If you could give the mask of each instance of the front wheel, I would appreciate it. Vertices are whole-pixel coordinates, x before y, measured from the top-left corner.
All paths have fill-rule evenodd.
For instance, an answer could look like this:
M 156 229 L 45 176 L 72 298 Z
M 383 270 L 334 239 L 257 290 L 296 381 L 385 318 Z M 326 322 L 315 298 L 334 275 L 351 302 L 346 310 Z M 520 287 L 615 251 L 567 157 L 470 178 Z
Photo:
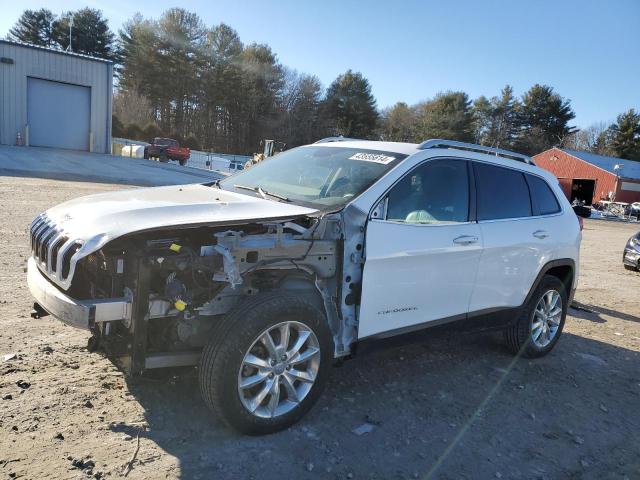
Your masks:
M 311 301 L 285 293 L 267 293 L 251 298 L 228 314 L 226 319 L 204 348 L 200 366 L 200 387 L 203 398 L 210 409 L 232 427 L 246 434 L 267 434 L 284 429 L 296 422 L 310 409 L 320 396 L 328 375 L 333 351 L 331 335 L 323 312 Z
M 520 354 L 526 357 L 532 358 L 544 356 L 555 346 L 562 332 L 566 318 L 568 298 L 564 284 L 555 276 L 545 275 L 531 297 L 523 308 L 522 312 L 516 322 L 505 330 L 505 340 L 510 350 L 515 354 Z
M 180 159 L 179 162 L 180 166 L 186 166 L 188 160 L 186 159 Z

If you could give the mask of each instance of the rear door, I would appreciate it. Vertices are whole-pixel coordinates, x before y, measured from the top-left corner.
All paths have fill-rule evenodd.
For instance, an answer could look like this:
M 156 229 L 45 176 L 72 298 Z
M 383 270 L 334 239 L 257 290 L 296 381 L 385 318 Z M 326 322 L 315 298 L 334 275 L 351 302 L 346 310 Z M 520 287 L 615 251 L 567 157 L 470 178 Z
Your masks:
M 472 294 L 469 309 L 471 313 L 491 311 L 502 308 L 518 307 L 522 304 L 542 266 L 553 257 L 553 233 L 547 217 L 557 215 L 561 209 L 551 192 L 552 198 L 545 201 L 552 206 L 546 208 L 546 215 L 534 214 L 540 212 L 537 204 L 532 204 L 529 185 L 537 189 L 541 187 L 538 181 L 542 181 L 545 186 L 544 180 L 524 172 L 504 166 L 474 161 L 473 166 L 477 196 L 477 218 L 483 241 L 483 250 L 478 269 L 478 281 Z
M 472 178 L 469 162 L 459 159 L 435 159 L 427 161 L 405 174 L 389 191 L 382 201 L 386 207 L 382 218 L 370 219 L 367 228 L 359 327 L 358 332 L 359 338 L 380 334 L 390 334 L 439 320 L 465 318 L 476 275 L 482 247 L 482 242 L 479 227 L 473 220 L 474 200 L 471 194 Z

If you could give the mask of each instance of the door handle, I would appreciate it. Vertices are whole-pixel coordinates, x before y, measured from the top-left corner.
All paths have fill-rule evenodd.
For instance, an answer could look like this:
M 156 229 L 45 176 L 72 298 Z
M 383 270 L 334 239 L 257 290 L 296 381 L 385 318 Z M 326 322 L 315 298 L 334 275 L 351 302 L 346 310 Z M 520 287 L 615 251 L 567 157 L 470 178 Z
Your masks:
M 478 242 L 478 237 L 474 236 L 467 235 L 463 235 L 453 239 L 453 243 L 455 244 L 462 245 L 467 245 L 474 244 Z
M 543 239 L 548 237 L 549 235 L 550 234 L 546 231 L 542 230 L 538 230 L 532 233 L 533 236 L 539 239 Z

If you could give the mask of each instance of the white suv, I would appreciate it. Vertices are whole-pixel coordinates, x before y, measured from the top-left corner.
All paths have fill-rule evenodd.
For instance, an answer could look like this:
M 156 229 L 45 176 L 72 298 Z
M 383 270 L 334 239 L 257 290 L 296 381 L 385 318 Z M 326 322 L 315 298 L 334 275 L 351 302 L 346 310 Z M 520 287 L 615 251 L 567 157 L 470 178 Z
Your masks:
M 52 314 L 64 322 L 93 331 L 90 348 L 102 348 L 127 374 L 135 375 L 152 368 L 199 365 L 201 392 L 206 403 L 227 423 L 244 432 L 258 434 L 283 429 L 299 419 L 318 398 L 333 360 L 353 354 L 358 343 L 452 322 L 462 322 L 469 327 L 504 329 L 507 345 L 515 354 L 536 357 L 550 352 L 560 336 L 578 276 L 580 224 L 554 177 L 518 153 L 444 140 L 429 140 L 419 145 L 331 138 L 280 154 L 224 180 L 204 185 L 171 186 L 92 195 L 59 205 L 38 216 L 31 225 L 32 256 L 29 261 L 28 282 L 36 301 L 33 315 Z

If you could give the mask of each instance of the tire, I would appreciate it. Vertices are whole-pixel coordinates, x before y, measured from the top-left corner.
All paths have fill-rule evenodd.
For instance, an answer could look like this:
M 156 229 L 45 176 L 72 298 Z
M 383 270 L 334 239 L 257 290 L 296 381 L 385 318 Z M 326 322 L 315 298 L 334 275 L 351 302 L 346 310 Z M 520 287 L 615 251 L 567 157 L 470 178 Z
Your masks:
M 93 333 L 89 338 L 87 342 L 87 348 L 88 352 L 96 352 L 100 347 L 100 343 L 101 343 L 99 334 Z
M 180 166 L 185 166 L 187 163 L 188 159 L 180 159 L 179 162 Z
M 542 357 L 552 350 L 561 335 L 566 318 L 568 303 L 568 296 L 563 283 L 556 276 L 545 275 L 531 296 L 515 323 L 505 330 L 505 340 L 509 349 L 515 354 L 530 358 Z M 536 309 L 545 296 L 550 294 L 549 298 L 554 298 L 550 292 L 556 292 L 562 304 L 559 318 L 554 317 L 554 321 L 545 322 L 547 326 L 547 331 L 541 326 L 542 332 L 533 326 L 541 324 L 541 317 L 536 315 Z M 544 344 L 549 337 L 549 342 Z M 535 339 L 536 334 L 540 336 Z M 552 308 L 551 312 L 556 311 Z M 549 333 L 548 337 L 545 332 Z
M 200 389 L 204 401 L 214 414 L 230 426 L 243 433 L 254 435 L 270 434 L 286 428 L 298 421 L 314 404 L 321 394 L 328 376 L 333 355 L 333 341 L 324 313 L 313 303 L 302 297 L 280 292 L 270 292 L 251 297 L 230 312 L 216 330 L 203 350 L 199 372 Z M 300 351 L 299 360 L 305 354 L 312 359 L 292 367 L 284 362 L 276 364 L 266 362 L 259 370 L 246 363 L 247 356 L 251 351 L 261 360 L 270 358 L 264 343 L 259 341 L 266 331 L 272 329 L 269 334 L 279 350 L 278 357 L 283 352 L 278 334 L 285 323 L 290 326 L 291 335 L 288 344 L 294 346 L 303 336 L 297 334 L 306 329 L 311 332 Z M 289 379 L 300 374 L 298 368 L 307 368 L 302 374 L 307 375 L 315 370 L 315 381 L 310 383 L 295 379 L 290 385 Z M 275 383 L 279 384 L 277 389 L 285 393 L 275 397 L 270 390 L 267 396 L 259 397 L 262 390 Z M 265 375 L 269 376 L 245 390 L 240 387 L 241 382 L 252 384 L 247 379 L 260 377 Z M 294 385 L 294 397 L 289 393 L 291 384 Z M 249 409 L 251 405 L 257 405 L 253 414 Z M 264 350 L 267 356 L 256 353 L 260 349 Z M 297 403 L 289 400 L 300 395 Z M 313 353 L 316 344 L 319 352 Z
M 144 159 L 149 160 L 149 154 L 147 149 L 145 149 L 143 155 Z
M 161 152 L 160 154 L 159 161 L 163 163 L 168 163 L 169 160 L 167 156 L 166 152 Z

